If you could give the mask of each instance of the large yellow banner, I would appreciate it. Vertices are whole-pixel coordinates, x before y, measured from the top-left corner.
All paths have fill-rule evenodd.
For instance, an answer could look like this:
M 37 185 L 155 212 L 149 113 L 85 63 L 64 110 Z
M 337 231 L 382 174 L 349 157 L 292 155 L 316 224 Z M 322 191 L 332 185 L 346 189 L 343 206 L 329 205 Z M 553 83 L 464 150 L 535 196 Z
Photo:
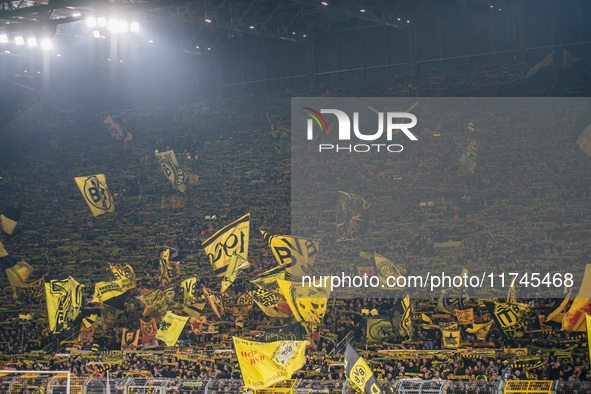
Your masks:
M 219 277 L 224 276 L 233 254 L 236 253 L 245 260 L 248 260 L 249 229 L 250 227 L 250 212 L 242 217 L 219 230 L 209 238 L 204 241 L 202 245 L 213 267 L 215 274 Z
M 97 282 L 95 285 L 95 291 L 91 302 L 98 303 L 102 303 L 114 297 L 120 296 L 124 293 L 122 280 L 115 280 L 117 281 L 103 282 Z
M 233 337 L 234 344 L 241 371 L 245 387 L 257 390 L 267 387 L 282 380 L 289 379 L 293 373 L 303 367 L 305 363 L 305 349 L 308 341 L 281 341 L 265 343 L 261 342 L 255 342 Z
M 104 174 L 90 175 L 92 176 L 75 177 L 75 181 L 79 188 L 94 216 L 98 216 L 108 212 L 114 212 L 115 208 L 112 196 L 107 186 L 105 176 Z
M 318 255 L 319 247 L 319 241 L 296 237 L 280 235 L 272 235 L 261 230 L 264 240 L 267 242 L 279 264 L 282 265 L 287 264 L 287 272 L 293 277 L 300 277 L 304 275 L 310 275 L 310 267 L 312 267 Z
M 76 318 L 79 312 L 82 302 L 82 285 L 78 283 L 75 279 L 69 277 L 65 279 L 52 279 L 45 282 L 46 299 L 49 323 L 51 332 L 57 334 L 72 328 L 72 323 Z
M 156 338 L 161 340 L 165 342 L 167 346 L 174 346 L 176 343 L 189 318 L 176 315 L 169 311 L 160 323 L 157 334 L 156 333 Z

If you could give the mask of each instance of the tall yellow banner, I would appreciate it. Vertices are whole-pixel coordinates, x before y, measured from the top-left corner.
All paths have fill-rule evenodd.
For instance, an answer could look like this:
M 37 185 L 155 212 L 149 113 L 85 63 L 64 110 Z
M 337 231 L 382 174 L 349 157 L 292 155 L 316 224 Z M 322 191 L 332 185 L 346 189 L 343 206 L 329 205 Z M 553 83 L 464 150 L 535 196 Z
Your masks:
M 75 181 L 79 188 L 94 216 L 98 216 L 110 212 L 114 212 L 115 208 L 112 196 L 107 186 L 105 176 L 104 174 L 90 175 L 92 176 L 75 177 Z
M 82 302 L 82 285 L 71 277 L 64 279 L 52 279 L 45 282 L 46 299 L 49 323 L 51 332 L 57 334 L 72 328 L 72 323 L 76 318 L 79 312 Z
M 219 277 L 224 276 L 233 254 L 236 253 L 245 260 L 248 260 L 249 228 L 250 230 L 250 212 L 242 217 L 219 230 L 209 238 L 202 243 L 203 247 L 213 268 L 215 274 Z
M 181 192 L 186 192 L 186 177 L 184 171 L 180 167 L 173 149 L 165 152 L 161 152 L 155 151 L 156 158 L 159 164 L 161 169 L 170 182 L 173 187 L 174 188 Z
M 176 343 L 189 318 L 176 315 L 169 311 L 163 319 L 158 327 L 158 331 L 155 337 L 165 342 L 167 346 L 174 346 Z

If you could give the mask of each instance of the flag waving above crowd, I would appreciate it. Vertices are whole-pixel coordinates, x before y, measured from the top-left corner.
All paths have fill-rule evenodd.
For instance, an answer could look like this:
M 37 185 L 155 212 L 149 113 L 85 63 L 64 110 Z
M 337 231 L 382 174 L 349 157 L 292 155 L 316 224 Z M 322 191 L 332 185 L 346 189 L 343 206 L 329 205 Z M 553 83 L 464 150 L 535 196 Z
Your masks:
M 206 253 L 213 268 L 215 274 L 219 277 L 224 276 L 234 252 L 243 259 L 248 261 L 248 251 L 250 227 L 250 212 L 237 220 L 227 225 L 218 231 L 201 244 Z

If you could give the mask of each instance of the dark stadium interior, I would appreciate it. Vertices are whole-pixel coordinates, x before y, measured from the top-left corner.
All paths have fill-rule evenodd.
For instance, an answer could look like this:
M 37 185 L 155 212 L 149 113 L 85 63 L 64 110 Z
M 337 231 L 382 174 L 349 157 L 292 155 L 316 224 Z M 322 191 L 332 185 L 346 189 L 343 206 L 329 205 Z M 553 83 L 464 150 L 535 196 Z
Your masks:
M 0 1 L 0 262 L 5 273 L 0 280 L 0 393 L 66 393 L 66 376 L 41 371 L 71 371 L 71 393 L 245 393 L 245 370 L 234 337 L 260 342 L 307 339 L 303 366 L 265 392 L 372 392 L 371 380 L 355 380 L 346 369 L 361 355 L 384 393 L 591 392 L 591 370 L 585 314 L 591 312 L 591 271 L 584 277 L 591 253 L 590 184 L 591 2 L 580 0 L 258 0 Z M 499 103 L 535 103 L 540 117 L 510 126 L 489 107 L 473 117 L 463 114 L 435 120 L 419 133 L 421 145 L 381 163 L 351 160 L 338 172 L 330 168 L 332 156 L 320 164 L 299 153 L 292 139 L 292 98 L 397 98 L 421 114 L 432 98 L 522 98 Z M 559 284 L 560 295 L 526 291 L 523 284 L 497 291 L 435 291 L 427 297 L 402 290 L 377 297 L 357 288 L 319 302 L 312 296 L 293 299 L 269 269 L 281 268 L 271 236 L 291 234 L 305 242 L 312 273 L 342 257 L 343 270 L 354 275 L 377 272 L 385 265 L 399 276 L 427 268 L 463 275 L 463 271 L 547 273 L 553 278 L 575 274 L 571 291 Z M 232 280 L 215 275 L 207 249 L 220 232 L 232 227 L 249 213 L 248 263 Z M 361 235 L 337 227 L 342 200 L 335 185 L 346 186 L 353 205 L 368 202 L 368 226 Z M 321 317 L 305 320 L 300 309 L 313 304 Z M 183 320 L 176 337 L 161 333 L 176 325 L 174 318 Z M 297 278 L 295 262 L 279 279 Z M 293 203 L 301 195 L 311 198 L 313 207 Z M 303 238 L 316 239 L 324 231 L 331 233 L 316 244 Z M 312 186 L 293 190 L 302 178 Z M 151 322 L 161 335 L 148 337 Z M 329 189 L 323 180 L 338 179 Z

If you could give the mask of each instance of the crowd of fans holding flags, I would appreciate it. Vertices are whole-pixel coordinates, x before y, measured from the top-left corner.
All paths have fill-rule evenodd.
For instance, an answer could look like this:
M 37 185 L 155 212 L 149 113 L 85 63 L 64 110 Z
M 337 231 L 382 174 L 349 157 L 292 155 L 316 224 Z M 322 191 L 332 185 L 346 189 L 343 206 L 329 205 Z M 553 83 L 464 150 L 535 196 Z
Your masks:
M 122 113 L 110 119 L 133 132 L 133 141 L 113 141 L 102 123 L 42 123 L 43 129 L 8 135 L 0 182 L 3 234 L 0 256 L 6 275 L 0 308 L 0 362 L 3 367 L 28 370 L 69 370 L 80 377 L 102 374 L 108 369 L 111 377 L 144 376 L 197 380 L 246 378 L 234 336 L 247 348 L 272 343 L 268 339 L 308 341 L 292 377 L 343 381 L 349 376 L 343 364 L 348 342 L 356 351 L 346 363 L 365 359 L 378 381 L 391 381 L 406 377 L 437 380 L 496 381 L 505 373 L 512 379 L 591 381 L 585 325 L 578 321 L 561 330 L 576 293 L 560 298 L 519 298 L 519 291 L 484 296 L 440 291 L 431 298 L 411 298 L 403 291 L 376 298 L 355 291 L 348 297 L 331 297 L 327 291 L 298 298 L 298 288 L 287 279 L 296 278 L 324 254 L 343 247 L 334 239 L 320 240 L 290 237 L 290 171 L 285 149 L 273 150 L 276 125 L 288 123 L 289 101 L 249 98 Z M 543 154 L 550 159 L 553 147 L 561 150 L 565 166 L 539 175 L 535 166 L 507 163 L 510 179 L 502 183 L 498 172 L 488 173 L 491 164 L 504 165 L 481 150 L 468 169 L 461 166 L 467 139 L 473 152 L 475 131 L 458 130 L 444 155 L 421 152 L 422 169 L 463 182 L 463 196 L 446 191 L 429 202 L 410 196 L 404 202 L 410 222 L 424 220 L 422 207 L 431 207 L 434 218 L 429 233 L 401 228 L 387 237 L 382 248 L 359 261 L 376 271 L 381 263 L 401 272 L 420 260 L 448 262 L 455 267 L 489 263 L 497 268 L 521 263 L 553 269 L 575 252 L 574 258 L 584 262 L 591 250 L 576 230 L 563 226 L 545 227 L 550 220 L 569 221 L 571 212 L 556 210 L 554 203 L 572 198 L 578 204 L 577 221 L 585 220 L 587 187 L 573 185 L 588 175 L 588 159 L 568 137 L 550 137 L 533 147 L 531 155 Z M 534 189 L 546 188 L 526 210 L 526 227 L 547 232 L 545 240 L 524 233 L 519 251 L 512 248 L 505 256 L 487 256 L 492 243 L 499 250 L 507 239 L 501 235 L 468 237 L 447 247 L 438 236 L 462 235 L 482 226 L 470 218 L 474 211 L 486 209 L 503 223 L 503 211 L 519 211 L 528 200 L 518 196 L 509 208 L 505 194 L 544 178 Z M 362 180 L 377 187 L 352 190 L 374 205 L 379 216 L 390 209 L 379 205 L 379 186 L 397 190 L 422 184 L 418 177 L 376 168 Z M 499 141 L 474 124 L 479 144 L 485 147 Z M 481 189 L 489 186 L 498 195 L 495 204 L 483 205 Z M 279 251 L 296 243 L 304 247 L 289 250 L 299 254 L 295 265 Z M 504 328 L 498 317 L 509 312 L 518 324 Z M 323 219 L 309 216 L 310 233 Z M 286 355 L 298 353 L 293 349 L 283 349 Z M 271 117 L 254 109 L 264 107 Z M 554 178 L 563 180 L 551 186 Z

